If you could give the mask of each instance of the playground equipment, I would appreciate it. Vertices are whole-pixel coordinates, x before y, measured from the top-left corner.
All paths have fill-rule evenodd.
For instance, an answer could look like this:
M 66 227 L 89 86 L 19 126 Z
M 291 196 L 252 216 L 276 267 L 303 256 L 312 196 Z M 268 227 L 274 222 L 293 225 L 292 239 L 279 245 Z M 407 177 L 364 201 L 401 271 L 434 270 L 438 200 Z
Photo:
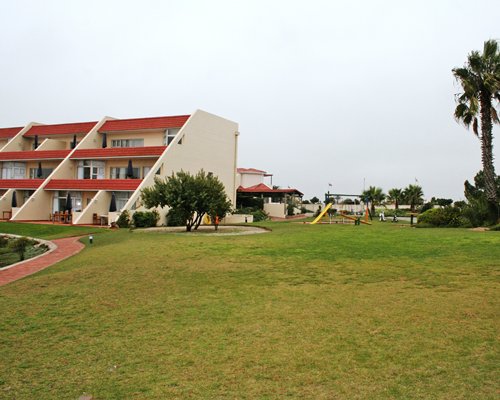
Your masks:
M 338 194 L 327 192 L 329 193 L 325 193 L 325 202 L 326 206 L 319 214 L 311 223 L 312 224 L 325 223 L 321 221 L 328 212 L 330 217 L 330 221 L 326 223 L 344 223 L 344 220 L 354 221 L 355 225 L 362 223 L 367 225 L 371 225 L 371 222 L 368 221 L 372 219 L 369 209 L 369 205 L 368 201 L 363 202 L 365 203 L 364 212 L 364 221 L 358 216 L 349 215 L 348 210 L 344 208 L 347 205 L 344 203 L 340 203 L 340 199 L 344 197 L 353 198 L 360 198 L 360 195 L 344 194 Z M 340 219 L 332 220 L 331 215 L 331 209 L 334 204 L 337 204 L 342 208 L 337 216 L 341 218 L 341 221 L 338 220 Z M 349 205 L 351 208 L 351 212 L 354 203 L 352 201 Z M 357 199 L 355 205 L 361 204 Z
M 340 212 L 339 214 L 342 219 L 352 220 L 356 224 L 357 222 L 362 223 L 367 225 L 371 225 L 371 222 L 368 221 L 368 208 L 365 214 L 365 219 L 363 220 L 358 216 L 359 217 L 349 215 L 344 212 Z M 312 224 L 324 223 L 321 221 L 326 214 L 330 209 L 332 207 L 333 203 L 328 203 L 318 216 L 310 223 Z M 328 221 L 331 225 L 332 221 L 332 220 Z M 335 222 L 338 223 L 338 221 Z

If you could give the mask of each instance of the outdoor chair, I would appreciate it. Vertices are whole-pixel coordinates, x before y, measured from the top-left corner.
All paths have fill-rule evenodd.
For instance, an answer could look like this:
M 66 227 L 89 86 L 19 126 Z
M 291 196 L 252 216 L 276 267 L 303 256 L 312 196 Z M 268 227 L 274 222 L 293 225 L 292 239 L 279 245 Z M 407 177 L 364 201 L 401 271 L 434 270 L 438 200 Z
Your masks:
M 97 213 L 93 213 L 93 220 L 92 224 L 95 225 L 99 225 L 100 223 L 100 219 Z

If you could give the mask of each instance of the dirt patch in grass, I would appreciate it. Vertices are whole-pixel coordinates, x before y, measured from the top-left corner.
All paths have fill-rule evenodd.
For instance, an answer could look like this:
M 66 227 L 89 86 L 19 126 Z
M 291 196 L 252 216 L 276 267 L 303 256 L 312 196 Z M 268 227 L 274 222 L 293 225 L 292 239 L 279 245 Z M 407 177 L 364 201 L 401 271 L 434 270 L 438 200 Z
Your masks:
M 171 233 L 192 235 L 215 236 L 223 236 L 248 235 L 266 233 L 270 232 L 270 230 L 265 228 L 254 226 L 238 226 L 220 225 L 216 232 L 213 226 L 201 226 L 196 230 L 187 233 L 185 227 L 157 227 L 137 230 L 138 232 L 165 233 Z

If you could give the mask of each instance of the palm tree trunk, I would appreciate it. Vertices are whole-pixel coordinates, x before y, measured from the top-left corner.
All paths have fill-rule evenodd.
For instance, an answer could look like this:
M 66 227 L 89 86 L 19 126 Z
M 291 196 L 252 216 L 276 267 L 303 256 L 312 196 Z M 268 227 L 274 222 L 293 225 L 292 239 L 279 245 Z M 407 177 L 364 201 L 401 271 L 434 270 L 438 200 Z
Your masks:
M 495 174 L 493 160 L 493 153 L 492 151 L 493 145 L 491 109 L 491 98 L 486 92 L 482 91 L 480 95 L 481 132 L 481 140 L 482 160 L 485 184 L 485 190 L 486 196 L 489 202 L 496 207 L 498 207 L 497 195 L 496 194 Z

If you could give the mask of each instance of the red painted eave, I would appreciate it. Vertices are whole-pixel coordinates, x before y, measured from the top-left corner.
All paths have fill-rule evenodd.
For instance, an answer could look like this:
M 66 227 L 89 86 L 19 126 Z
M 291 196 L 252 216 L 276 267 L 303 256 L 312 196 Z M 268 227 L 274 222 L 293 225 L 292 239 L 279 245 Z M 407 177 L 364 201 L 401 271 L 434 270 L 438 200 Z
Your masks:
M 51 179 L 44 188 L 47 190 L 65 190 L 88 191 L 98 190 L 117 191 L 135 191 L 141 183 L 142 179 Z
M 35 135 L 42 136 L 63 135 L 86 134 L 98 123 L 95 121 L 93 122 L 69 123 L 64 124 L 42 125 L 36 125 L 30 128 L 23 136 L 26 137 L 34 137 Z
M 34 150 L 32 151 L 27 151 L 5 152 L 0 152 L 0 160 L 3 161 L 31 160 L 61 160 L 65 158 L 69 154 L 71 150 L 40 150 L 36 151 Z
M 110 120 L 105 122 L 98 132 L 106 132 L 146 130 L 156 129 L 179 128 L 183 126 L 191 115 L 181 115 L 179 116 L 171 116 L 147 118 L 127 119 Z
M 44 180 L 42 179 L 0 179 L 0 189 L 37 189 L 41 185 Z
M 131 157 L 135 158 L 144 157 L 160 157 L 168 146 L 147 146 L 145 147 L 136 147 L 114 148 L 108 148 L 86 149 L 77 150 L 71 155 L 71 159 L 86 159 L 93 158 L 91 159 L 102 158 L 127 158 Z
M 5 139 L 5 138 L 9 139 L 12 138 L 24 128 L 20 127 L 14 127 L 12 128 L 0 128 L 0 139 Z
M 292 194 L 297 194 L 301 196 L 303 195 L 303 193 L 297 190 L 292 188 L 288 189 L 272 189 L 267 186 L 267 185 L 260 183 L 262 184 L 260 184 L 245 188 L 241 186 L 238 187 L 237 192 L 244 193 L 255 193 L 278 194 L 285 193 Z

